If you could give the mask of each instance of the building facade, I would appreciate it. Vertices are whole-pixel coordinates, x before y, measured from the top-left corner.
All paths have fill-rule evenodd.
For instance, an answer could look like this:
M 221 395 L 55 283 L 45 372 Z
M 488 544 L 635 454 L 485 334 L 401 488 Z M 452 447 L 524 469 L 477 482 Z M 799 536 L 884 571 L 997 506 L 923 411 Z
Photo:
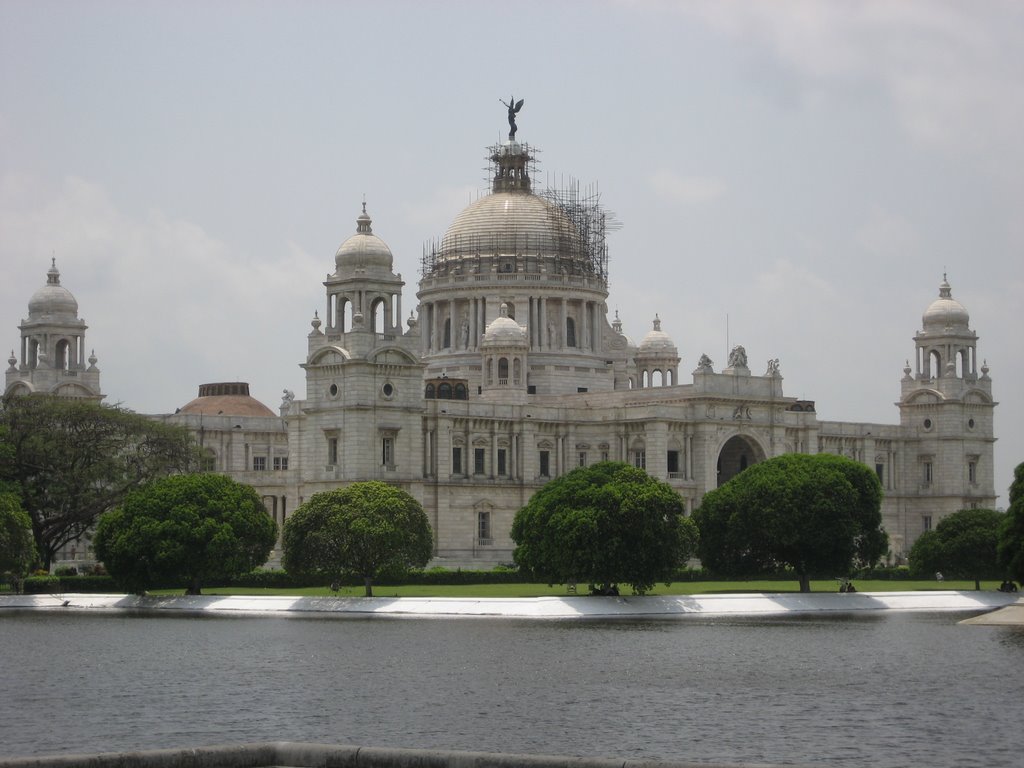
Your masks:
M 744 349 L 736 346 L 721 369 L 704 354 L 683 382 L 680 352 L 655 316 L 651 331 L 635 345 L 608 311 L 607 219 L 595 197 L 533 188 L 531 147 L 512 140 L 489 149 L 493 181 L 489 192 L 465 208 L 423 255 L 416 308 L 403 323 L 402 297 L 405 284 L 364 206 L 353 233 L 336 252 L 333 271 L 324 282 L 324 305 L 310 323 L 303 398 L 286 391 L 277 415 L 250 397 L 245 384 L 204 384 L 197 399 L 161 419 L 189 426 L 204 447 L 209 467 L 255 486 L 278 523 L 312 494 L 362 480 L 379 480 L 402 486 L 422 503 L 434 529 L 437 564 L 486 567 L 512 560 L 511 528 L 514 515 L 545 482 L 577 467 L 605 460 L 628 461 L 676 488 L 691 513 L 704 495 L 750 465 L 787 452 L 834 453 L 857 459 L 876 471 L 884 488 L 883 515 L 894 561 L 907 552 L 915 539 L 952 511 L 994 505 L 992 388 L 987 366 L 978 366 L 976 334 L 945 278 L 914 339 L 914 363 L 904 369 L 896 424 L 819 421 L 814 402 L 785 395 L 779 360 L 770 361 L 763 373 L 752 372 Z M 30 350 L 44 347 L 54 370 L 78 370 L 82 346 L 72 327 L 40 324 L 30 304 L 30 319 L 22 324 L 22 362 L 8 370 L 7 391 L 29 378 L 32 391 L 52 391 L 59 377 L 40 374 L 40 356 Z M 53 339 L 68 341 L 63 358 Z

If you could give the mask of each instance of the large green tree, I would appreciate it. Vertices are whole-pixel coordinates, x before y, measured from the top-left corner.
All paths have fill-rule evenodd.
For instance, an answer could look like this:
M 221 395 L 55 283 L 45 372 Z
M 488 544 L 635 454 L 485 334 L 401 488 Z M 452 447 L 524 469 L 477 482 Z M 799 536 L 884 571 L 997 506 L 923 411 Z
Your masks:
M 909 554 L 911 574 L 921 578 L 941 571 L 947 578 L 973 579 L 979 591 L 981 578 L 1000 578 L 1003 572 L 998 564 L 997 549 L 999 534 L 1005 514 L 989 509 L 965 509 L 949 515 L 941 520 L 934 529 L 923 533 L 915 542 Z
M 545 484 L 515 516 L 511 534 L 517 545 L 513 555 L 517 564 L 551 583 L 587 582 L 601 586 L 605 590 L 618 583 L 630 584 L 635 593 L 643 594 L 660 581 L 667 582 L 696 550 L 697 529 L 685 513 L 682 499 L 671 487 L 636 468 L 619 462 L 603 462 L 590 466 L 576 469 Z
M 0 492 L 0 574 L 9 573 L 16 585 L 21 582 L 36 558 L 36 549 L 34 544 L 30 519 L 27 513 L 22 509 L 16 494 L 8 492 Z
M 427 516 L 419 502 L 404 490 L 381 482 L 370 481 L 353 483 L 343 488 L 314 494 L 286 520 L 283 533 L 284 567 L 289 573 L 307 577 L 317 577 L 332 581 L 351 576 L 363 579 L 366 597 L 371 597 L 374 579 L 383 574 L 397 574 L 412 568 L 425 566 L 433 554 L 433 536 Z
M 186 584 L 186 594 L 200 594 L 202 585 L 213 580 L 225 580 L 250 571 L 265 563 L 277 539 L 277 528 L 253 488 L 218 474 L 201 473 L 170 476 L 153 481 L 150 485 L 129 494 L 121 505 L 102 516 L 97 526 L 94 543 L 97 556 L 123 588 L 135 594 L 165 584 Z
M 137 489 L 156 477 L 193 468 L 198 458 L 194 442 L 186 430 L 149 419 L 118 407 L 40 394 L 8 396 L 0 404 L 0 480 L 14 488 L 32 522 L 33 533 L 44 567 L 48 567 L 55 553 L 68 542 L 85 534 L 102 514 L 120 503 L 130 491 Z
M 801 591 L 810 591 L 810 576 L 847 576 L 856 564 L 873 564 L 886 552 L 887 544 L 880 511 L 882 489 L 875 473 L 859 462 L 829 454 L 786 454 L 752 466 L 705 496 L 694 517 L 700 531 L 699 557 L 706 568 L 725 575 L 742 576 L 789 568 L 798 576 Z
M 1024 583 L 1024 462 L 1015 466 L 1014 479 L 1009 490 L 1009 498 L 1010 504 L 1001 527 L 997 551 L 998 561 L 1006 575 Z

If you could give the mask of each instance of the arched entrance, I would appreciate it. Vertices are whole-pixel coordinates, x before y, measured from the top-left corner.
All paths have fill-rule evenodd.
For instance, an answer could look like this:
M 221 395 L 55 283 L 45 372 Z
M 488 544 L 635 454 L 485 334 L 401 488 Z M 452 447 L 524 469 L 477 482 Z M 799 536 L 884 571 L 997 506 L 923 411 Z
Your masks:
M 765 460 L 765 453 L 755 440 L 747 436 L 741 435 L 735 435 L 725 442 L 719 453 L 717 461 L 717 483 L 719 487 L 748 467 Z

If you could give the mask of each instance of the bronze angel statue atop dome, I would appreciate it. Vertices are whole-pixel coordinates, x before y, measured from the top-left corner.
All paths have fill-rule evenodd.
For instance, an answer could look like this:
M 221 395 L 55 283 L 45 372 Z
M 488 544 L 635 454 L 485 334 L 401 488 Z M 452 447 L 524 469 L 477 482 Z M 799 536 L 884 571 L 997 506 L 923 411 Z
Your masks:
M 513 95 L 507 103 L 500 99 L 498 100 L 508 108 L 508 120 L 510 128 L 509 137 L 509 141 L 514 141 L 517 130 L 516 116 L 523 106 L 524 98 L 516 102 Z

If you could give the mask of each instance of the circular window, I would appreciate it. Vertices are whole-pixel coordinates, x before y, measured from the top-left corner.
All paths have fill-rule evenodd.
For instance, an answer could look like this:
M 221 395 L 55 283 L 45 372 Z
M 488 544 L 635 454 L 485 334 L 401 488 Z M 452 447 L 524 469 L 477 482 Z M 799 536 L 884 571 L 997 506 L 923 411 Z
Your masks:
M 930 430 L 932 427 L 932 421 L 930 418 L 926 418 L 925 420 L 924 418 L 923 425 L 925 430 Z
M 384 397 L 390 399 L 394 394 L 394 386 L 389 382 L 384 384 L 381 390 Z
M 329 393 L 331 397 L 336 397 L 338 393 L 338 386 L 335 384 L 331 384 L 329 388 Z
M 968 428 L 970 429 L 974 429 L 975 427 L 975 420 L 971 417 L 968 421 Z

